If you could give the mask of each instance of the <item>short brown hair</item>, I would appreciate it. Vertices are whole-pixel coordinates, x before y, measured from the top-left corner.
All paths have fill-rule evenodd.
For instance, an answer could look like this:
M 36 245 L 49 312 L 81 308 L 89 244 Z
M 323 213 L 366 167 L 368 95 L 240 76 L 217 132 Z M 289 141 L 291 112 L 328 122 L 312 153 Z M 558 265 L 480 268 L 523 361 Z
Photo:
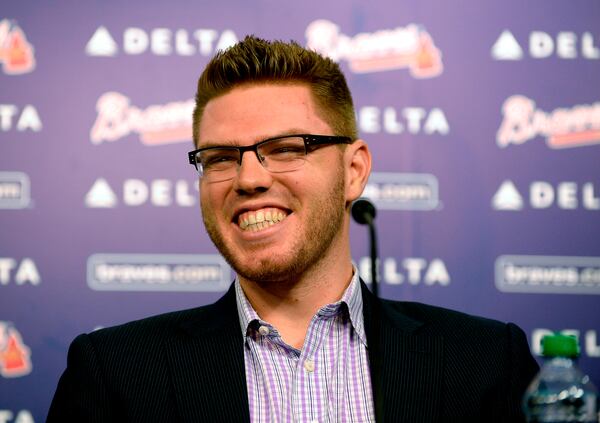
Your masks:
M 252 83 L 304 83 L 310 88 L 317 107 L 323 114 L 322 118 L 330 125 L 336 135 L 350 136 L 353 140 L 357 138 L 356 120 L 352 98 L 344 76 L 338 65 L 333 61 L 301 46 L 295 42 L 269 41 L 248 35 L 244 40 L 225 50 L 218 52 L 208 64 L 199 79 L 193 115 L 193 137 L 195 146 L 199 141 L 199 126 L 205 106 L 211 100 L 227 93 L 237 86 Z

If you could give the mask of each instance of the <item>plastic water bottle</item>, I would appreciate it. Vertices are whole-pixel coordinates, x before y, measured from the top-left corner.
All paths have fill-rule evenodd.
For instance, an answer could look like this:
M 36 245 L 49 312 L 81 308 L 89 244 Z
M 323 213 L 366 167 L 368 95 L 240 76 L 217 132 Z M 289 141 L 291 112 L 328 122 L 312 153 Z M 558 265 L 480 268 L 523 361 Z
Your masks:
M 548 335 L 542 339 L 542 351 L 545 358 L 545 363 L 528 388 L 524 396 L 523 405 L 527 421 L 533 423 L 598 422 L 598 392 L 587 375 L 583 374 L 576 364 L 575 360 L 579 355 L 579 346 L 575 336 L 558 334 Z

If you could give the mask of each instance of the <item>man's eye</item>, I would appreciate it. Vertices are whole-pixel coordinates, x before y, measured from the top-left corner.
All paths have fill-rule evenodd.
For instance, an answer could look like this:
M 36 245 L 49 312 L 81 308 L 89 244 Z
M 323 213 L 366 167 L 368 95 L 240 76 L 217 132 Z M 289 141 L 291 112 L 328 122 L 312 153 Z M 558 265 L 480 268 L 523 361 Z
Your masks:
M 277 154 L 282 154 L 299 153 L 303 153 L 304 149 L 296 146 L 283 146 L 274 149 L 269 152 L 270 155 Z
M 233 153 L 220 153 L 210 154 L 205 156 L 201 158 L 201 163 L 204 168 L 217 167 L 227 166 L 237 162 L 237 155 Z

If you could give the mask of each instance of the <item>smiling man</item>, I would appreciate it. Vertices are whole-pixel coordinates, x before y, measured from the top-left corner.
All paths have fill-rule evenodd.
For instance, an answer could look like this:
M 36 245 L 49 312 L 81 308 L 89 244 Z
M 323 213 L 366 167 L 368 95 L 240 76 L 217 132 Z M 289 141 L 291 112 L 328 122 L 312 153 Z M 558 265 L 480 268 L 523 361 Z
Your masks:
M 521 396 L 537 369 L 522 331 L 515 326 L 421 304 L 375 299 L 359 278 L 351 260 L 349 233 L 351 203 L 361 195 L 371 170 L 371 157 L 367 144 L 358 138 L 351 95 L 338 64 L 294 43 L 271 42 L 249 37 L 213 58 L 199 79 L 194 116 L 194 149 L 188 156 L 199 175 L 202 214 L 209 237 L 238 274 L 229 291 L 215 304 L 150 318 L 78 336 L 69 349 L 68 365 L 56 392 L 47 421 L 276 422 L 514 422 L 523 420 L 520 410 Z

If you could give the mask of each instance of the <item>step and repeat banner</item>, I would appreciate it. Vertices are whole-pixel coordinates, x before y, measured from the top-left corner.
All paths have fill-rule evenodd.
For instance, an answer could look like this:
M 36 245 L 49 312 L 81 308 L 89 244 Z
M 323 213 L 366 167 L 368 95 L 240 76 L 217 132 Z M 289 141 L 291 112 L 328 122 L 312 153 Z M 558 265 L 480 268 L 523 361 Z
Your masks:
M 6 1 L 0 9 L 0 422 L 43 422 L 59 377 L 65 366 L 68 344 L 77 334 L 159 313 L 211 303 L 227 289 L 234 276 L 205 233 L 199 213 L 197 176 L 186 155 L 191 148 L 191 115 L 197 78 L 211 56 L 251 33 L 269 39 L 295 40 L 340 62 L 354 96 L 360 134 L 371 145 L 375 168 L 364 193 L 378 206 L 381 292 L 383 297 L 430 303 L 521 325 L 538 357 L 540 338 L 549 331 L 560 330 L 579 335 L 582 366 L 600 385 L 600 1 L 590 0 L 459 2 L 428 1 L 234 1 L 112 2 L 59 0 L 55 1 Z M 352 255 L 362 276 L 369 280 L 367 228 L 352 224 Z

